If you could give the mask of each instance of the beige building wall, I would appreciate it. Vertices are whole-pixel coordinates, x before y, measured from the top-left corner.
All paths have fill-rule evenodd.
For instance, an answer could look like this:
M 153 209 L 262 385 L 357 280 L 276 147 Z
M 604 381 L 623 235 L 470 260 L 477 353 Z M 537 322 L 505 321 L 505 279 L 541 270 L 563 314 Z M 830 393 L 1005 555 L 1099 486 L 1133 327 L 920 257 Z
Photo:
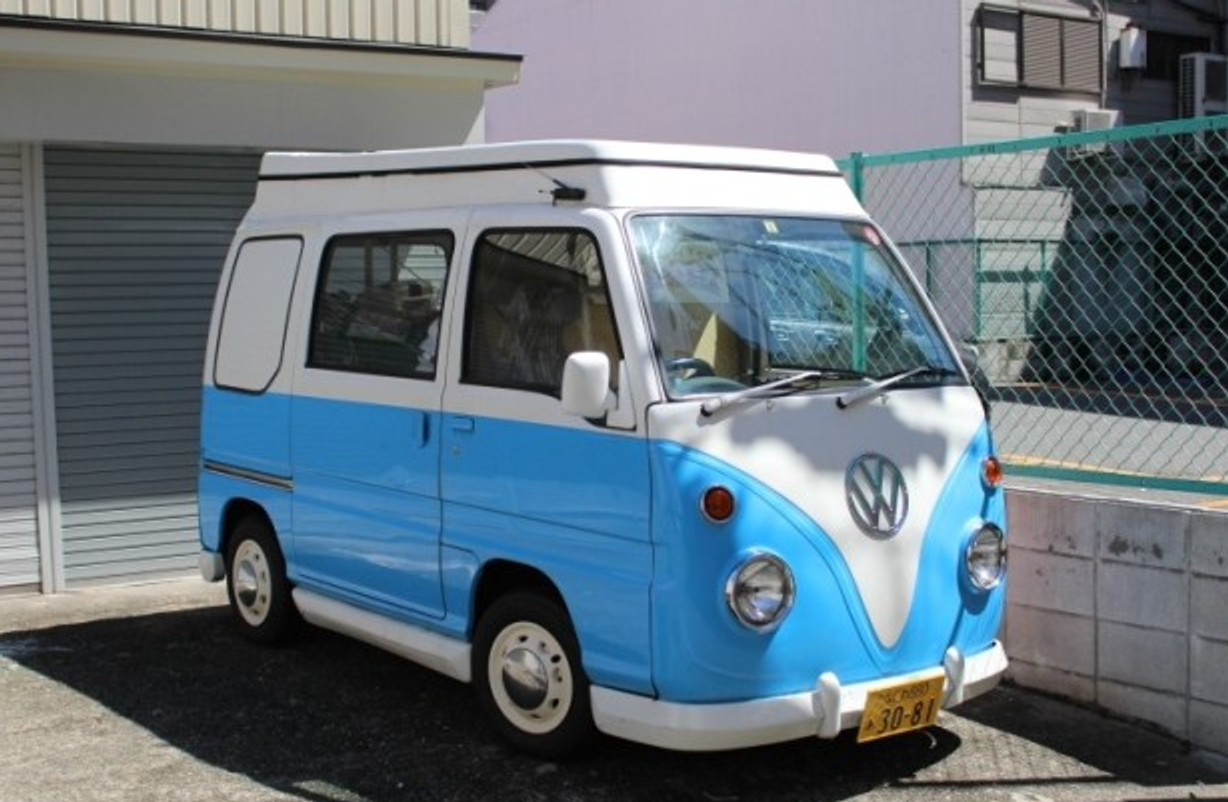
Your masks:
M 198 29 L 230 33 L 323 38 L 462 48 L 469 47 L 469 7 L 464 0 L 0 0 L 0 13 L 61 20 Z

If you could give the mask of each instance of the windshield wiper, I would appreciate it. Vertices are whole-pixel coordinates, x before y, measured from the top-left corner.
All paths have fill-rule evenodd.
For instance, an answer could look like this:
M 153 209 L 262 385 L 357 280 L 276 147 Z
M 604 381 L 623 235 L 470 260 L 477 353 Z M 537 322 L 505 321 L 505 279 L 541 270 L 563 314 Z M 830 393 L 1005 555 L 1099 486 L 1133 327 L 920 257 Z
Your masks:
M 963 374 L 953 369 L 929 365 L 922 365 L 897 373 L 865 386 L 854 389 L 838 397 L 836 401 L 837 408 L 846 409 L 864 401 L 878 396 L 900 383 L 919 376 L 952 377 L 963 377 Z
M 840 369 L 823 369 L 798 372 L 765 384 L 724 394 L 704 401 L 701 407 L 701 414 L 707 417 L 726 407 L 743 401 L 769 397 L 778 397 L 798 392 L 803 389 L 802 385 L 833 378 L 846 379 L 865 379 L 865 374 L 855 371 Z

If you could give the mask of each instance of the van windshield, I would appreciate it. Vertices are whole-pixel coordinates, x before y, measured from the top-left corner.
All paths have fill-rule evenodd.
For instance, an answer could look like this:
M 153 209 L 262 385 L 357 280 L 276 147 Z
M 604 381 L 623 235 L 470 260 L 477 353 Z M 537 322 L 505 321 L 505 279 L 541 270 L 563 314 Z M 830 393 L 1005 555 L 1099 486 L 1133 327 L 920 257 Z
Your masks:
M 872 224 L 824 219 L 730 215 L 655 214 L 633 217 L 628 225 L 647 298 L 656 345 L 669 392 L 673 397 L 734 391 L 780 381 L 796 374 L 816 372 L 822 377 L 844 382 L 874 380 L 925 366 L 901 384 L 963 381 L 958 366 L 899 263 Z

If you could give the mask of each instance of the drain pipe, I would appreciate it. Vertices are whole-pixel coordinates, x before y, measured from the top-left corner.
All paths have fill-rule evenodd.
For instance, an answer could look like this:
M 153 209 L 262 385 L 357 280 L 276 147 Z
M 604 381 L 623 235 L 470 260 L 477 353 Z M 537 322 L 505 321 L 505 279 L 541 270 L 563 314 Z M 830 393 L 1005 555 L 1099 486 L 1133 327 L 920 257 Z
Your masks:
M 1108 13 L 1106 0 L 1092 0 L 1093 12 L 1099 18 L 1100 26 L 1102 52 L 1099 107 L 1103 109 L 1107 107 L 1109 66 L 1111 62 L 1109 56 L 1110 48 L 1108 32 Z

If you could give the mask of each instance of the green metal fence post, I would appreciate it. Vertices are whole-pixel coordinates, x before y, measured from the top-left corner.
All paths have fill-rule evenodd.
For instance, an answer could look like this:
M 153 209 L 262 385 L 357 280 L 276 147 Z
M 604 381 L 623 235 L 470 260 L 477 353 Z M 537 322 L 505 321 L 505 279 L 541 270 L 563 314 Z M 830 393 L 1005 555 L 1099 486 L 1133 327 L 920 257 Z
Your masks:
M 863 201 L 864 183 L 863 185 L 865 154 L 862 152 L 852 152 L 848 158 L 849 172 L 848 179 L 850 187 L 858 201 Z
M 973 312 L 974 316 L 973 328 L 975 340 L 979 342 L 983 337 L 982 304 L 982 295 L 984 287 L 983 244 L 981 238 L 977 237 L 973 240 L 974 248 L 974 291 L 973 300 L 974 308 Z

